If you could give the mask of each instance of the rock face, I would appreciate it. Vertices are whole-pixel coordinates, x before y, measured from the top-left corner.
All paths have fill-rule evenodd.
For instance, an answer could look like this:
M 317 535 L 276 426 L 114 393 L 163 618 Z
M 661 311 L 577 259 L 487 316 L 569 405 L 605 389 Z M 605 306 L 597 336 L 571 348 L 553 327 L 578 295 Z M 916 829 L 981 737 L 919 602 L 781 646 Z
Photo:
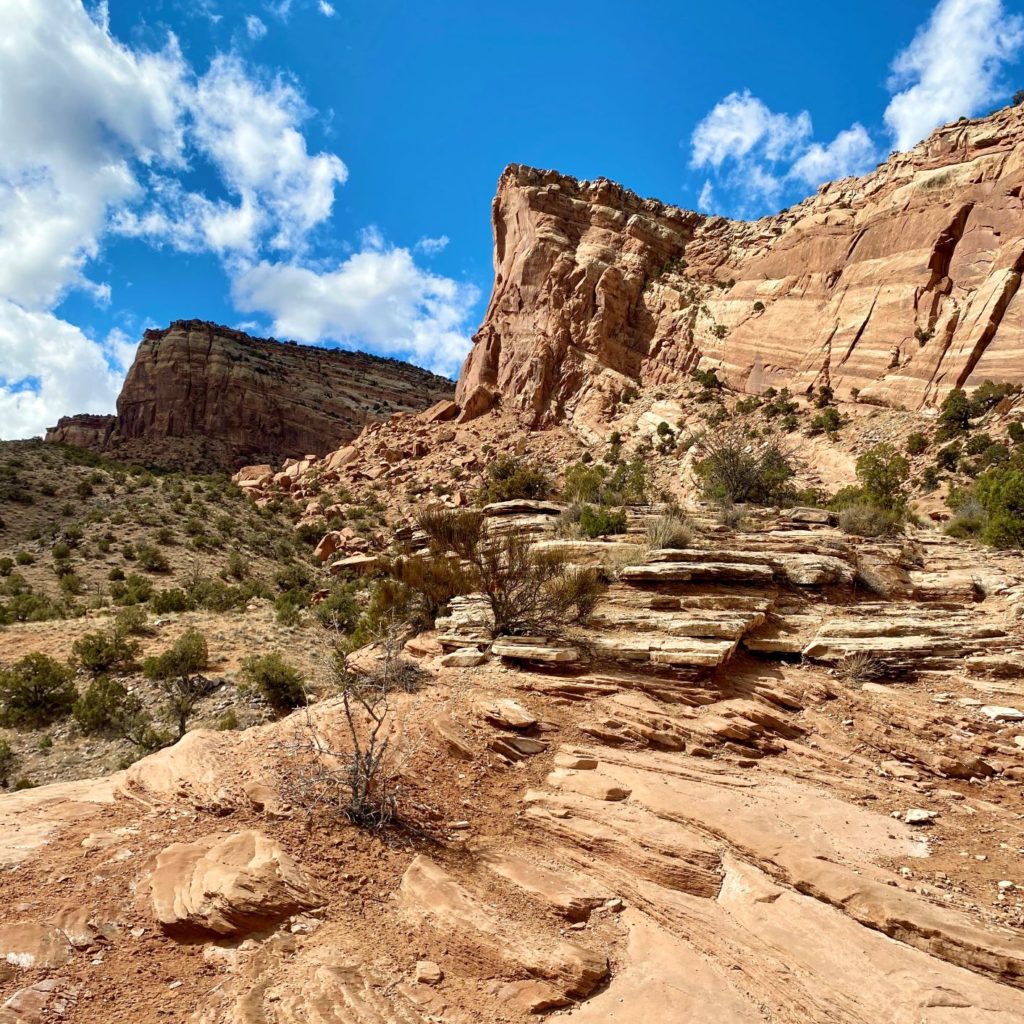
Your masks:
M 935 405 L 954 387 L 990 379 L 1024 382 L 1024 295 L 1019 291 L 1024 259 L 1024 106 L 941 127 L 910 152 L 895 154 L 868 176 L 825 184 L 815 196 L 773 217 L 750 223 L 707 217 L 641 197 L 607 180 L 583 181 L 514 164 L 503 173 L 493 205 L 495 283 L 488 309 L 460 379 L 456 400 L 463 404 L 481 387 L 489 388 L 535 428 L 599 413 L 636 387 L 671 383 L 697 367 L 715 367 L 732 386 L 757 394 L 771 386 L 801 390 L 827 383 L 844 399 L 856 387 L 862 399 L 917 409 Z
M 73 444 L 129 459 L 146 458 L 159 463 L 212 464 L 233 468 L 242 463 L 328 453 L 357 435 L 368 420 L 385 418 L 395 412 L 421 410 L 451 396 L 452 382 L 406 363 L 357 353 L 303 346 L 252 337 L 242 332 L 201 321 L 175 321 L 167 329 L 146 331 L 118 400 L 116 417 L 78 416 L 65 418 L 47 433 L 47 440 Z

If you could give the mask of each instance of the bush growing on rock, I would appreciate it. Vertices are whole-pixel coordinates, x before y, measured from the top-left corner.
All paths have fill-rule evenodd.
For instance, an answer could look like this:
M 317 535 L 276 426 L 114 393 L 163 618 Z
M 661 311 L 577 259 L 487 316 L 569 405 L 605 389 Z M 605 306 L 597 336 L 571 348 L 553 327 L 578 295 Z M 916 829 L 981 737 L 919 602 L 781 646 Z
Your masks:
M 838 522 L 841 530 L 846 533 L 866 537 L 886 536 L 898 532 L 903 522 L 903 517 L 892 509 L 887 509 L 871 502 L 857 501 L 841 509 L 838 516 Z
M 0 670 L 0 725 L 13 726 L 40 727 L 64 717 L 70 712 L 76 696 L 72 669 L 43 653 L 35 652 Z
M 440 555 L 432 557 L 415 555 L 383 562 L 380 569 L 387 575 L 375 584 L 362 625 L 364 631 L 376 632 L 388 622 L 399 620 L 408 622 L 416 629 L 432 629 L 436 619 L 445 609 L 453 597 L 471 592 L 472 584 L 459 558 Z
M 886 442 L 875 446 L 857 459 L 856 468 L 859 486 L 845 487 L 834 496 L 830 506 L 839 512 L 839 526 L 845 532 L 862 536 L 882 536 L 899 531 L 907 516 L 907 495 L 906 486 L 910 477 L 910 465 L 905 457 L 897 453 L 893 446 Z
M 548 498 L 552 491 L 551 481 L 547 473 L 539 466 L 511 455 L 502 455 L 487 465 L 485 482 L 481 488 L 478 496 L 480 504 L 485 504 L 516 499 L 541 500 Z
M 654 549 L 681 548 L 687 548 L 691 546 L 695 538 L 696 531 L 690 521 L 673 514 L 666 514 L 649 523 L 646 528 L 646 535 L 649 546 Z
M 307 703 L 304 679 L 300 671 L 287 662 L 279 652 L 272 652 L 262 656 L 253 656 L 245 660 L 242 667 L 242 673 L 247 683 L 257 691 L 276 713 L 286 713 Z
M 962 388 L 954 388 L 941 403 L 936 434 L 936 440 L 940 443 L 951 439 L 967 431 L 971 427 L 972 405 Z
M 486 597 L 493 617 L 495 635 L 558 635 L 568 625 L 584 622 L 589 618 L 603 589 L 596 570 L 573 567 L 561 553 L 534 551 L 531 544 L 520 536 L 510 535 L 493 540 L 486 536 L 484 518 L 478 513 L 432 508 L 423 513 L 417 521 L 428 537 L 434 557 L 449 557 L 453 553 L 465 562 L 468 586 Z
M 914 456 L 922 454 L 928 447 L 928 440 L 926 435 L 921 432 L 912 432 L 907 439 L 906 448 L 909 455 Z
M 582 534 L 589 538 L 594 538 L 616 534 L 622 534 L 626 532 L 626 516 L 623 510 L 614 510 L 588 505 L 584 505 L 580 511 L 579 527 Z

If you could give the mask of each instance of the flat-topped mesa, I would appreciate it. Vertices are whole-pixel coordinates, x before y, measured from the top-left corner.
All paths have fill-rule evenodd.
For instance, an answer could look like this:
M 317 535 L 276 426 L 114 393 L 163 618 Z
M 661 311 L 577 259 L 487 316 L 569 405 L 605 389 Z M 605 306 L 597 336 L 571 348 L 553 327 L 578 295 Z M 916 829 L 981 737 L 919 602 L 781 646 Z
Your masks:
M 493 205 L 495 282 L 488 310 L 460 379 L 457 398 L 463 399 L 481 384 L 493 390 L 533 428 L 568 419 L 581 424 L 600 414 L 632 387 L 671 384 L 698 366 L 716 367 L 732 387 L 756 394 L 771 386 L 803 390 L 828 382 L 842 399 L 858 390 L 862 400 L 916 409 L 937 405 L 952 388 L 991 379 L 1024 383 L 1024 294 L 1019 290 L 1024 261 L 1024 106 L 943 126 L 911 151 L 895 154 L 867 176 L 824 184 L 813 197 L 775 216 L 748 223 L 708 217 L 642 198 L 606 180 L 584 181 L 511 164 L 503 173 Z
M 183 467 L 201 462 L 232 468 L 244 462 L 326 454 L 357 435 L 369 419 L 383 419 L 396 412 L 421 410 L 452 395 L 452 382 L 411 365 L 362 353 L 320 348 L 251 337 L 247 333 L 199 320 L 174 321 L 167 329 L 146 331 L 118 399 L 116 420 L 104 432 L 83 417 L 73 417 L 47 432 L 47 439 L 82 445 L 118 457 Z

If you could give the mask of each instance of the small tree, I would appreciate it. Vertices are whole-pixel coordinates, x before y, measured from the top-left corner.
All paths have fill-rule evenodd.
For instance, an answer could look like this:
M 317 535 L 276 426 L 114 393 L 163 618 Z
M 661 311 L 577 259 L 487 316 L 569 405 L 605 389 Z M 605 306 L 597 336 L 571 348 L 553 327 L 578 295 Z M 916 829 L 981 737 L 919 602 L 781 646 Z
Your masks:
M 72 651 L 79 664 L 87 671 L 94 674 L 111 671 L 128 671 L 135 667 L 137 657 L 141 650 L 139 642 L 133 640 L 116 625 L 113 629 L 85 634 L 73 643 Z
M 75 702 L 72 712 L 76 725 L 84 734 L 112 737 L 128 740 L 143 750 L 154 750 L 170 741 L 166 734 L 155 729 L 138 696 L 129 693 L 122 682 L 105 676 L 100 676 L 91 682 L 89 686 Z
M 195 630 L 189 630 L 163 654 L 146 659 L 143 666 L 145 676 L 159 684 L 165 696 L 168 713 L 177 723 L 179 739 L 185 735 L 188 721 L 200 699 L 209 694 L 215 688 L 215 684 L 201 675 L 201 671 L 207 667 L 209 659 L 207 643 L 202 634 Z
M 724 428 L 707 432 L 697 443 L 697 458 L 694 469 L 706 498 L 721 506 L 748 503 L 760 505 L 783 505 L 793 500 L 792 481 L 794 470 L 789 456 L 775 436 L 754 437 L 737 428 Z
M 42 653 L 34 652 L 8 667 L 0 670 L 0 725 L 37 727 L 47 725 L 69 713 L 76 697 L 72 671 L 69 667 Z
M 518 499 L 540 500 L 549 497 L 552 489 L 550 479 L 546 472 L 539 466 L 511 455 L 501 455 L 487 466 L 485 483 L 481 489 L 479 499 L 482 504 Z

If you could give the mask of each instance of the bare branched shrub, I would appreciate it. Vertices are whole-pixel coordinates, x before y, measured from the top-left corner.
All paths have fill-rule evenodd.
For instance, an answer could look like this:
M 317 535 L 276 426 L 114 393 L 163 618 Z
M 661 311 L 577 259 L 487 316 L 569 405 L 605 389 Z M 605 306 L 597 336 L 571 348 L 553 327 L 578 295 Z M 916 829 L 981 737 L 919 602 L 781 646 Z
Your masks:
M 344 749 L 335 749 L 318 728 L 311 710 L 306 710 L 304 724 L 298 728 L 282 768 L 281 790 L 288 802 L 312 815 L 321 814 L 341 817 L 363 828 L 378 830 L 399 824 L 402 818 L 400 808 L 402 793 L 401 777 L 402 759 L 394 754 L 393 694 L 397 691 L 411 692 L 418 684 L 420 671 L 414 663 L 400 655 L 406 630 L 398 623 L 380 631 L 375 640 L 376 660 L 367 668 L 347 650 L 336 647 L 329 660 L 329 673 L 341 699 L 348 742 Z
M 696 536 L 696 531 L 692 523 L 685 519 L 673 514 L 666 514 L 653 521 L 648 523 L 646 530 L 648 545 L 654 549 L 677 548 L 687 548 L 691 546 Z
M 492 539 L 487 537 L 483 517 L 478 513 L 431 508 L 422 514 L 418 523 L 427 535 L 435 557 L 446 557 L 452 552 L 462 560 L 473 591 L 481 593 L 487 598 L 495 623 L 495 635 L 558 635 L 567 626 L 586 622 L 604 589 L 596 569 L 573 567 L 565 553 L 556 551 L 536 552 L 528 540 L 515 535 Z
M 716 518 L 720 525 L 727 527 L 729 529 L 737 529 L 741 528 L 746 518 L 746 510 L 741 506 L 731 503 L 724 503 L 719 506 Z
M 879 678 L 884 672 L 884 663 L 870 652 L 861 651 L 849 655 L 844 658 L 836 665 L 835 673 L 838 678 L 845 682 L 860 682 Z

